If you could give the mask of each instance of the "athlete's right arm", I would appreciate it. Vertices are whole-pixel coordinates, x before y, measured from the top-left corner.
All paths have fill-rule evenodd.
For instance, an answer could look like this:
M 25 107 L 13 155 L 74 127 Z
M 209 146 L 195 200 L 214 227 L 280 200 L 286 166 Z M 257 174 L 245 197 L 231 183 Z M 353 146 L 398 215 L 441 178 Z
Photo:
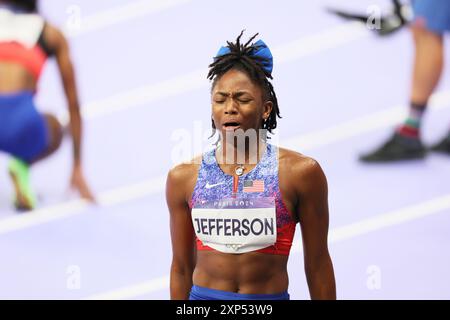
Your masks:
M 70 54 L 69 44 L 62 32 L 57 28 L 47 23 L 44 30 L 44 36 L 47 43 L 54 52 L 61 78 L 69 109 L 70 123 L 70 127 L 73 139 L 74 166 L 81 165 L 81 150 L 82 128 L 82 124 L 79 103 L 77 87 L 76 85 L 75 72 Z
M 73 140 L 73 165 L 71 179 L 71 187 L 75 188 L 80 194 L 84 198 L 95 203 L 95 198 L 88 185 L 84 176 L 84 171 L 82 166 L 81 153 L 82 129 L 82 122 L 79 104 L 77 87 L 75 77 L 75 72 L 71 58 L 69 46 L 67 40 L 61 31 L 50 24 L 46 24 L 44 31 L 44 36 L 50 48 L 54 51 L 69 109 L 70 123 L 70 128 Z
M 192 277 L 195 266 L 196 255 L 195 248 L 195 235 L 191 220 L 191 211 L 189 207 L 189 198 L 193 188 L 193 183 L 195 186 L 195 169 L 192 164 L 183 164 L 175 167 L 170 171 L 167 177 L 166 188 L 166 199 L 170 215 L 170 227 L 172 247 L 172 261 L 170 275 L 170 291 L 171 299 L 180 299 L 187 300 L 192 286 Z

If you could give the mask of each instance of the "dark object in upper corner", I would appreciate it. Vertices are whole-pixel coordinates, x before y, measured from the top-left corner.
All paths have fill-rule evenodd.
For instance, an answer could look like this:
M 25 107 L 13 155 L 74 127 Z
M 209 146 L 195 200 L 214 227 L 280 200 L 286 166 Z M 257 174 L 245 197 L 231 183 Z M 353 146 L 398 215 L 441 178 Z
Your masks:
M 390 35 L 399 30 L 403 27 L 408 24 L 411 19 L 411 9 L 410 5 L 400 3 L 400 0 L 392 0 L 394 8 L 393 12 L 385 16 L 381 16 L 379 28 L 369 29 L 374 32 L 380 36 L 386 36 Z M 351 13 L 337 9 L 331 8 L 326 8 L 329 12 L 347 20 L 358 21 L 366 24 L 371 17 L 367 15 Z

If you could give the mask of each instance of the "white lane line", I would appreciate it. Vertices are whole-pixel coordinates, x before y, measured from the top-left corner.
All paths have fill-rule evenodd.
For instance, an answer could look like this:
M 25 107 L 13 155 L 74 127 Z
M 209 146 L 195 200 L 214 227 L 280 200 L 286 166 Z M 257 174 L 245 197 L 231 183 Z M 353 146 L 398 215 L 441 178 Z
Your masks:
M 329 144 L 359 135 L 380 128 L 397 124 L 402 120 L 408 110 L 407 106 L 398 106 L 360 117 L 325 129 L 321 129 L 317 131 L 302 135 L 285 141 L 282 145 L 288 148 L 294 149 L 307 150 Z M 443 91 L 433 95 L 430 101 L 430 108 L 434 110 L 439 110 L 450 107 L 450 91 Z
M 81 15 L 79 16 L 80 20 L 77 24 L 73 23 L 72 18 L 64 28 L 64 32 L 69 38 L 78 36 L 92 32 L 120 23 L 138 18 L 147 15 L 154 14 L 189 2 L 192 0 L 140 0 L 123 5 L 114 7 L 101 12 L 84 17 Z M 69 25 L 70 21 L 73 25 Z M 74 16 L 73 19 L 78 18 Z
M 438 197 L 431 200 L 396 210 L 344 226 L 331 229 L 329 233 L 329 243 L 332 244 L 342 240 L 346 240 L 380 230 L 412 221 L 450 209 L 450 194 L 444 196 Z M 139 284 L 91 296 L 86 299 L 101 300 L 129 299 L 162 290 L 169 289 L 169 275 L 162 277 L 158 278 Z M 300 253 L 302 250 L 300 240 L 293 243 L 292 253 Z
M 0 220 L 0 235 L 3 234 L 54 221 L 85 213 L 92 205 L 82 199 L 78 199 L 48 207 L 35 210 L 32 212 L 13 216 Z M 97 200 L 99 206 L 104 207 L 111 206 L 146 197 L 161 192 L 165 184 L 165 177 L 159 177 L 132 185 L 113 189 L 99 194 Z
M 166 177 L 164 175 L 159 177 L 155 178 L 139 183 L 130 186 L 126 186 L 122 187 L 102 193 L 99 197 L 99 201 L 100 205 L 105 206 L 111 206 L 146 197 L 150 195 L 159 193 L 164 189 Z
M 145 105 L 169 97 L 178 95 L 199 89 L 208 85 L 208 81 L 206 78 L 206 69 L 202 69 L 180 76 L 154 84 L 146 85 L 122 92 L 117 93 L 106 98 L 102 99 L 83 105 L 82 109 L 83 119 L 89 120 L 108 115 L 135 107 Z M 62 114 L 65 120 L 68 117 L 65 110 Z
M 397 120 L 401 119 L 402 111 L 406 111 L 406 105 L 404 108 L 396 107 L 381 112 L 377 112 L 370 115 L 337 125 L 330 128 L 326 128 L 312 133 L 304 134 L 288 140 L 284 144 L 281 140 L 281 145 L 297 150 L 305 151 L 354 137 L 374 129 L 393 125 Z M 36 210 L 32 213 L 18 216 L 14 216 L 0 220 L 0 235 L 5 233 L 56 220 L 82 213 L 90 206 L 81 200 L 75 200 L 70 202 Z M 99 205 L 104 206 L 110 206 L 146 197 L 151 195 L 161 193 L 164 189 L 166 176 L 161 176 L 138 183 L 122 187 L 101 193 L 98 197 Z M 430 108 L 439 110 L 450 107 L 450 91 L 442 91 L 434 95 L 430 101 Z
M 329 243 L 332 244 L 339 241 L 348 239 L 363 235 L 386 228 L 408 222 L 438 213 L 450 209 L 450 194 L 444 196 L 438 197 L 431 200 L 403 208 L 379 215 L 354 223 L 344 226 L 332 229 L 329 233 Z M 301 243 L 299 240 L 293 244 L 293 252 L 298 253 L 302 252 Z
M 0 234 L 8 233 L 12 231 L 21 230 L 33 226 L 38 225 L 79 214 L 85 210 L 87 206 L 86 202 L 82 200 L 74 200 L 49 207 L 36 210 L 32 213 L 28 214 L 23 214 L 5 218 L 0 221 Z
M 298 59 L 321 53 L 361 39 L 370 37 L 371 35 L 364 26 L 357 22 L 352 22 L 339 25 L 318 33 L 306 36 L 302 38 L 277 47 L 273 49 L 274 63 L 279 64 L 294 61 Z
M 156 278 L 136 285 L 125 287 L 108 292 L 94 295 L 87 297 L 86 300 L 112 300 L 129 299 L 147 294 L 153 292 L 166 289 L 169 285 L 170 277 L 169 275 L 157 278 Z
M 206 78 L 207 70 L 205 67 L 180 76 L 157 83 L 152 83 L 122 92 L 117 93 L 111 96 L 82 105 L 82 111 L 84 119 L 93 119 L 110 114 L 135 107 L 149 104 L 162 99 L 175 96 L 195 90 L 208 87 L 210 84 Z M 370 36 L 366 29 L 358 23 L 347 23 L 326 30 L 319 33 L 302 38 L 273 49 L 273 53 L 277 63 L 283 63 L 306 57 Z M 67 113 L 61 113 L 60 118 L 67 119 Z

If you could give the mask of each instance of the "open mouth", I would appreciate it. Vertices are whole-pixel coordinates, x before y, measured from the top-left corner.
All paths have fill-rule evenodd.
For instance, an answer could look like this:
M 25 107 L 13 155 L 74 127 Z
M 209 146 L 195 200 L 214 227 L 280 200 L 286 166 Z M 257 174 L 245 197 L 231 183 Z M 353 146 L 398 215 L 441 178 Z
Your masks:
M 226 131 L 233 131 L 238 129 L 239 127 L 240 129 L 240 123 L 238 122 L 227 122 L 223 124 L 223 129 Z

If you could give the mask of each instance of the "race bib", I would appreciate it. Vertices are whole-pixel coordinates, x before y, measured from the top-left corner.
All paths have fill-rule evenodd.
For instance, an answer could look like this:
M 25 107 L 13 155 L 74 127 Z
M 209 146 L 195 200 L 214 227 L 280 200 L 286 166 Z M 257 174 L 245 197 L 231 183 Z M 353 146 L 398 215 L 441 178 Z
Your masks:
M 277 237 L 277 230 L 275 200 L 274 198 L 257 198 L 251 199 L 237 198 L 206 201 L 200 201 L 196 203 L 191 212 L 193 225 L 197 237 L 206 245 L 221 252 L 228 253 L 244 253 L 262 249 L 275 244 Z

